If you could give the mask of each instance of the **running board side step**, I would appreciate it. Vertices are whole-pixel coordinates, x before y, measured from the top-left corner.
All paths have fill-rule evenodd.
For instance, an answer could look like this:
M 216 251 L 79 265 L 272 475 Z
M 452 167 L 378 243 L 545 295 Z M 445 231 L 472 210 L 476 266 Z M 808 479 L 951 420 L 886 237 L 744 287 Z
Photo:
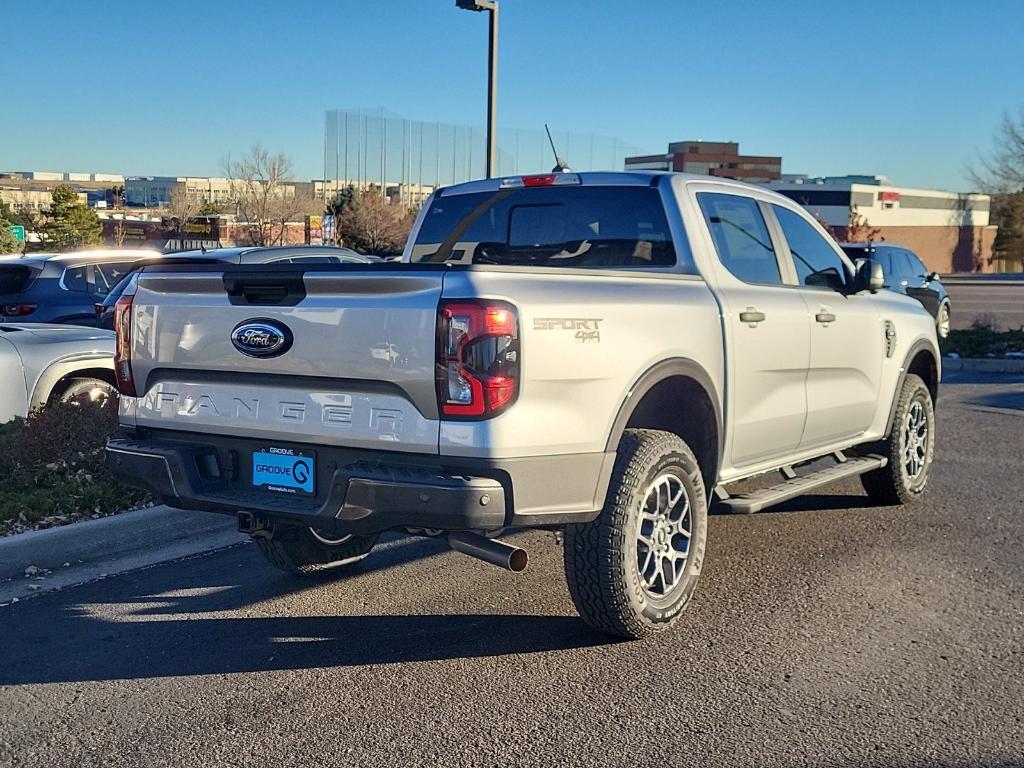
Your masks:
M 858 476 L 883 467 L 887 464 L 887 459 L 879 455 L 871 454 L 861 457 L 847 458 L 832 466 L 801 477 L 794 477 L 776 485 L 741 495 L 724 498 L 719 493 L 719 502 L 735 513 L 746 514 L 754 513 L 804 494 L 815 489 L 846 478 Z

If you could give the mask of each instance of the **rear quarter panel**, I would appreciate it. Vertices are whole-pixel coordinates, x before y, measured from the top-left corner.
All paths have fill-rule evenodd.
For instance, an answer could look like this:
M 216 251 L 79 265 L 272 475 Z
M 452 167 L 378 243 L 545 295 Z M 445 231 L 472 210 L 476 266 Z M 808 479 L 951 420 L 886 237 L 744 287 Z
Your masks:
M 698 277 L 666 274 L 646 275 L 639 272 L 594 272 L 483 267 L 451 271 L 445 278 L 443 297 L 447 300 L 472 297 L 502 300 L 515 305 L 519 312 L 521 347 L 521 385 L 517 403 L 499 417 L 483 422 L 442 421 L 439 442 L 441 455 L 505 458 L 604 451 L 614 421 L 631 388 L 646 370 L 665 359 L 684 358 L 699 362 L 718 387 L 723 379 L 723 349 L 718 305 L 704 281 Z

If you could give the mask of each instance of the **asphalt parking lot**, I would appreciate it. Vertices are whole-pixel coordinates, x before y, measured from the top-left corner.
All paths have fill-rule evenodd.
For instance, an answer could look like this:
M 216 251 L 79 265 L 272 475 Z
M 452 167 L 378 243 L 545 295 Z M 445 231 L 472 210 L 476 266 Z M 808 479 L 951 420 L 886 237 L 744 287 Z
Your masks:
M 576 618 L 561 573 L 561 549 L 550 533 L 519 536 L 533 558 L 528 572 L 515 577 L 421 539 L 394 539 L 379 554 L 342 578 L 309 582 L 278 575 L 246 544 L 22 601 L 0 610 L 0 766 L 397 765 L 1024 766 L 1024 377 L 954 374 L 941 391 L 938 452 L 928 496 L 913 508 L 870 508 L 856 480 L 758 515 L 712 517 L 706 570 L 694 604 L 677 629 L 652 641 L 620 644 L 591 632 Z
M 965 277 L 957 276 L 947 278 L 944 282 L 949 292 L 952 308 L 951 322 L 954 329 L 971 328 L 975 321 L 993 322 L 998 329 L 1009 330 L 1024 327 L 1024 275 L 1007 274 L 997 278 L 990 276 Z

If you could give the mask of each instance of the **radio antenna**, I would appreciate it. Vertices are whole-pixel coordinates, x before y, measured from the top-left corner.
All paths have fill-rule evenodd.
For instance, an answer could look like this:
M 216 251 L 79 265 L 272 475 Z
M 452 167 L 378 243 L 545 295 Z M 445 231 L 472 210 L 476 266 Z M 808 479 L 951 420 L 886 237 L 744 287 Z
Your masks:
M 559 156 L 556 148 L 548 125 L 545 122 L 545 128 L 555 160 L 555 166 L 551 171 L 555 173 L 564 172 L 571 172 L 571 169 L 563 159 Z

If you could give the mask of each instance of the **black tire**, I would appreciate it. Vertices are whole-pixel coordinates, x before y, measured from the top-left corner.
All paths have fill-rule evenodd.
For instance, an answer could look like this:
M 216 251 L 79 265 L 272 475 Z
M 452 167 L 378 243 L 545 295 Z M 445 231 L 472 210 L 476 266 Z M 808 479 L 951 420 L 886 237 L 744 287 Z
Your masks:
M 888 460 L 885 467 L 862 475 L 861 482 L 871 501 L 878 505 L 904 505 L 913 501 L 924 492 L 934 453 L 935 427 L 934 408 L 930 392 L 922 379 L 914 374 L 907 374 L 899 393 L 890 435 L 884 442 L 873 447 L 872 452 L 879 452 Z M 913 464 L 909 458 L 909 431 L 916 431 L 920 437 L 920 430 L 910 430 L 911 413 L 919 408 L 927 430 L 923 447 L 915 447 L 914 452 L 919 456 Z M 915 473 L 910 471 L 920 461 L 920 470 Z
M 669 628 L 689 603 L 701 573 L 707 537 L 707 500 L 697 460 L 688 446 L 677 436 L 660 430 L 626 430 L 621 440 L 604 507 L 593 522 L 565 526 L 564 563 L 570 594 L 581 617 L 592 628 L 615 636 L 638 639 Z M 688 540 L 680 532 L 665 535 L 651 519 L 646 505 L 650 500 L 648 493 L 663 476 L 672 487 L 679 486 L 686 495 L 687 508 L 679 517 L 684 522 L 689 514 L 690 534 Z M 672 557 L 685 556 L 671 585 L 661 576 L 662 595 L 657 594 L 658 577 L 649 578 L 650 557 L 663 557 L 637 538 L 650 525 L 650 540 L 664 548 L 666 539 Z M 679 552 L 676 547 L 687 540 L 685 552 Z M 667 510 L 669 519 L 677 505 Z
M 279 569 L 292 574 L 313 575 L 336 567 L 354 564 L 367 557 L 377 541 L 377 536 L 333 536 L 307 527 L 275 523 L 271 536 L 259 535 L 254 537 L 260 551 L 269 562 Z
M 109 382 L 91 377 L 71 378 L 63 383 L 51 394 L 51 402 L 81 402 L 85 401 L 102 402 L 116 394 L 116 390 Z

